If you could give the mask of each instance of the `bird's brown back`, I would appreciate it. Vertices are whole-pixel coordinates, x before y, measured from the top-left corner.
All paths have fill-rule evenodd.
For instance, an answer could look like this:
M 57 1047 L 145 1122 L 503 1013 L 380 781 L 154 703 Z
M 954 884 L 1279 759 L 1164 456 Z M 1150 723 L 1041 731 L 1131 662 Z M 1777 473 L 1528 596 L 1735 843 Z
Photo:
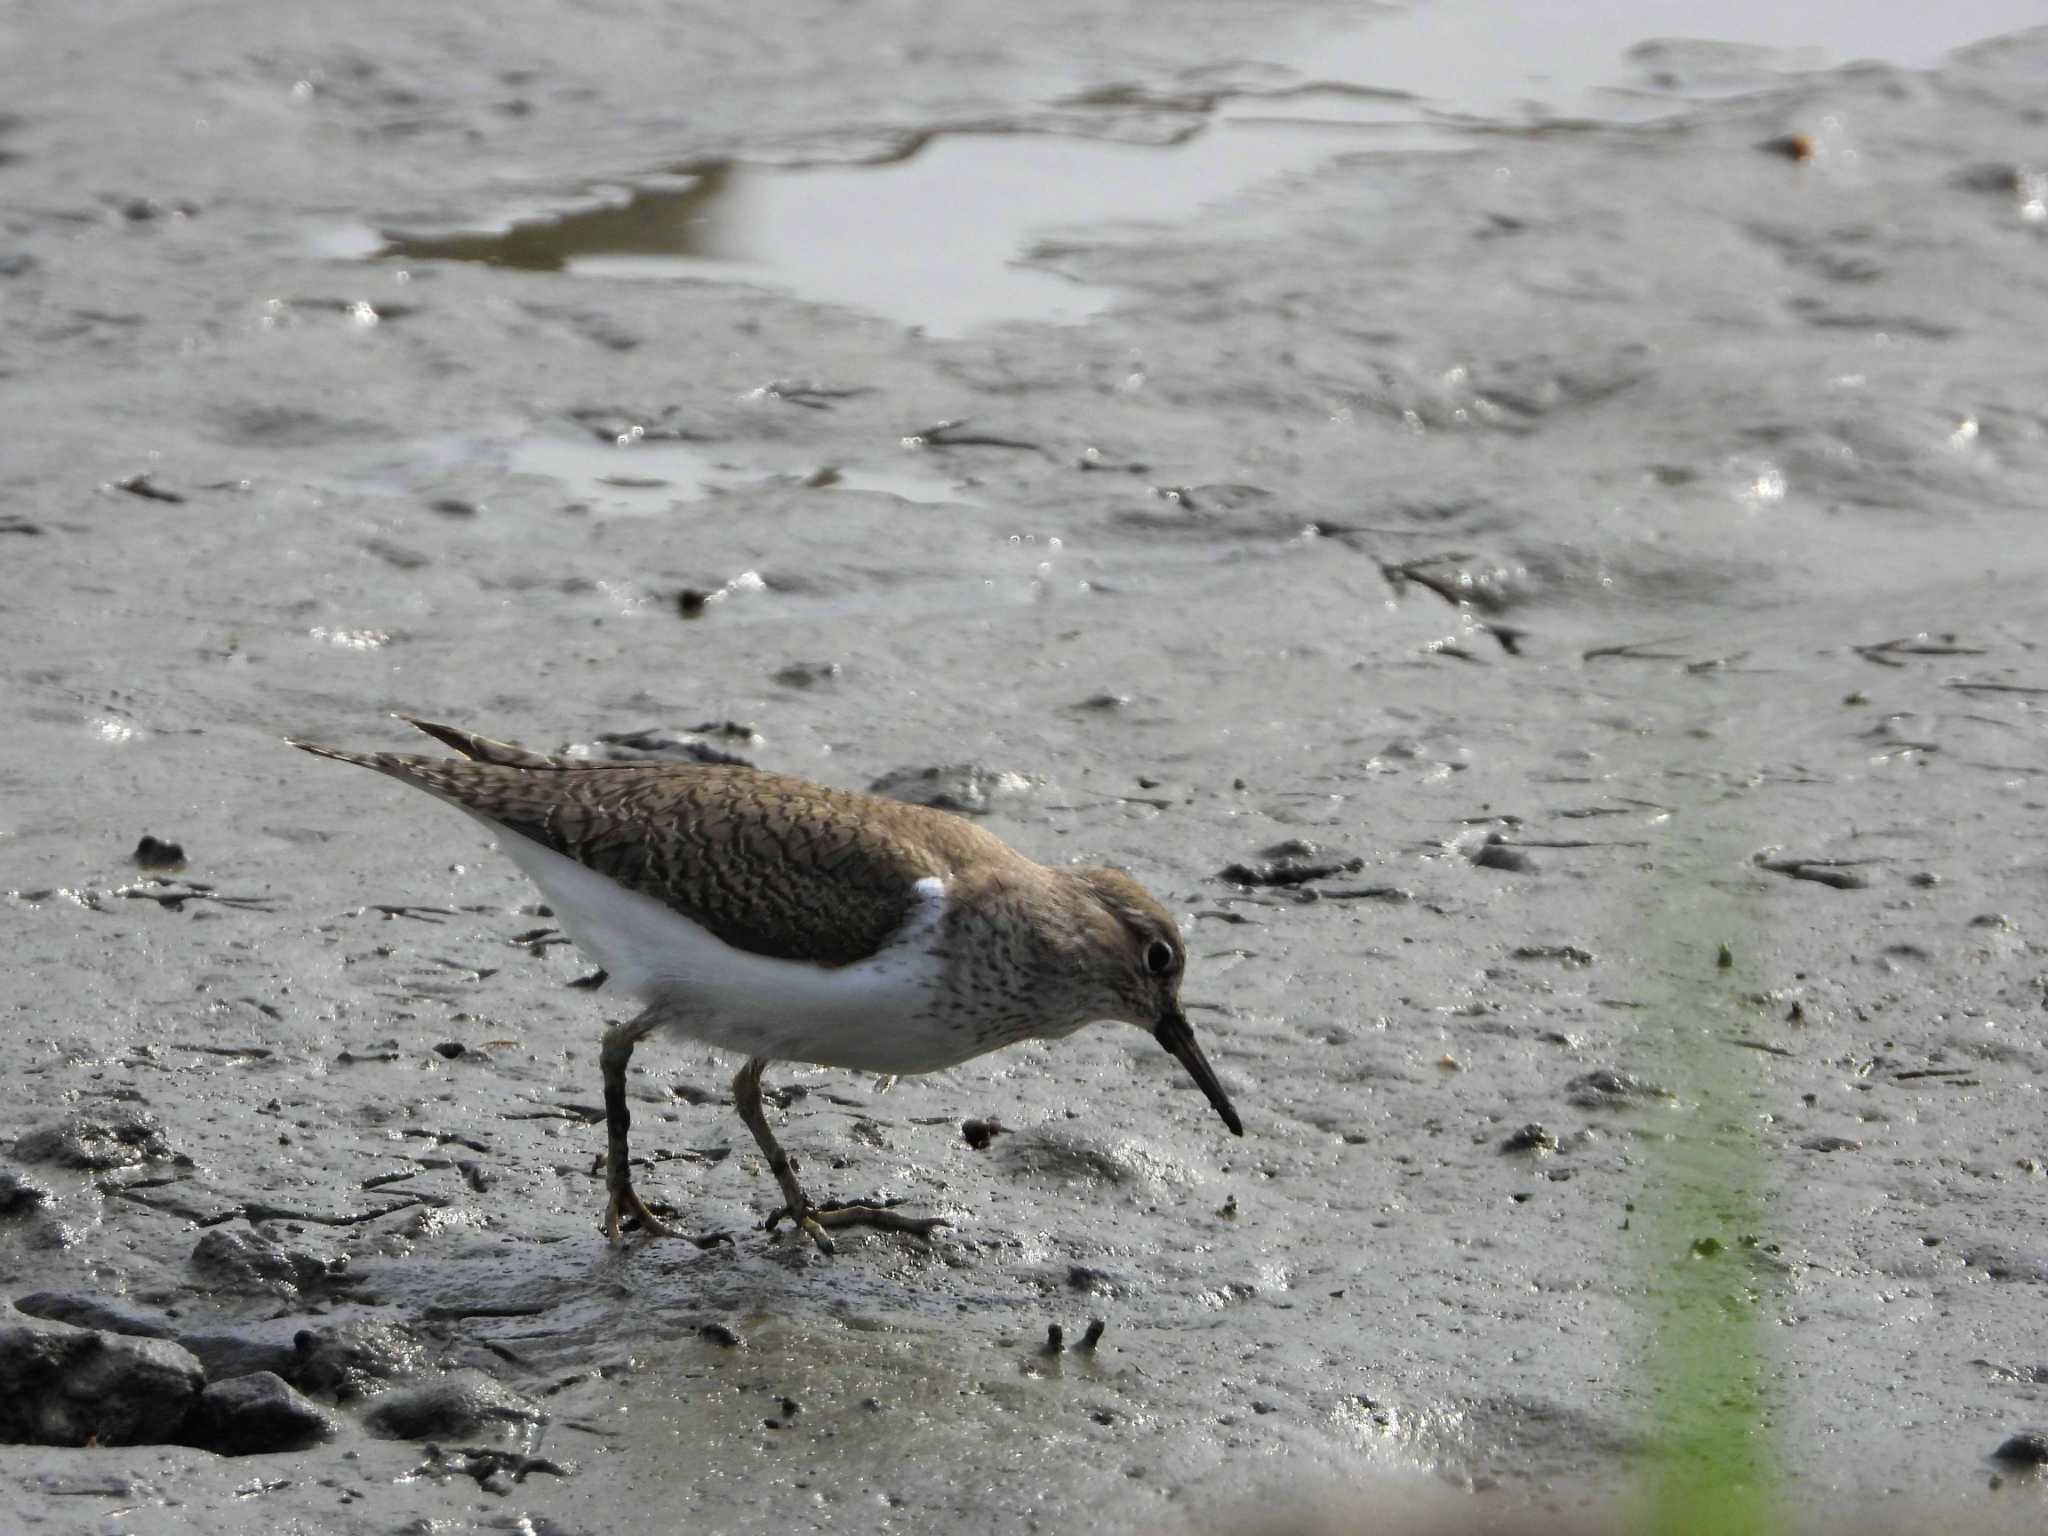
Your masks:
M 871 955 L 901 926 L 917 899 L 912 885 L 987 860 L 1019 857 L 992 834 L 950 813 L 840 790 L 761 770 L 731 765 L 583 765 L 533 755 L 521 764 L 385 753 L 356 754 L 299 743 L 312 751 L 398 777 L 667 905 L 734 947 L 763 955 L 843 966 Z

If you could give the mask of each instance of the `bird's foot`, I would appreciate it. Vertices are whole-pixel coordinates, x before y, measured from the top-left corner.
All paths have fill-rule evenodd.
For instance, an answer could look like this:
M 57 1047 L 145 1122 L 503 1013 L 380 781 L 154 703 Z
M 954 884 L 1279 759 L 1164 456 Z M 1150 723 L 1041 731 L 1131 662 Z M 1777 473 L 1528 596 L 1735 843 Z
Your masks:
M 622 1218 L 631 1217 L 643 1233 L 651 1237 L 681 1237 L 701 1250 L 732 1242 L 729 1233 L 717 1232 L 697 1236 L 681 1233 L 669 1226 L 644 1203 L 628 1182 L 622 1188 L 612 1191 L 608 1204 L 605 1229 L 613 1246 L 622 1244 Z
M 823 1253 L 832 1254 L 837 1250 L 826 1229 L 853 1226 L 867 1226 L 929 1238 L 935 1229 L 949 1225 L 945 1218 L 912 1216 L 887 1206 L 832 1202 L 818 1208 L 806 1202 L 800 1214 L 785 1205 L 766 1219 L 764 1229 L 773 1233 L 784 1220 L 791 1220 Z

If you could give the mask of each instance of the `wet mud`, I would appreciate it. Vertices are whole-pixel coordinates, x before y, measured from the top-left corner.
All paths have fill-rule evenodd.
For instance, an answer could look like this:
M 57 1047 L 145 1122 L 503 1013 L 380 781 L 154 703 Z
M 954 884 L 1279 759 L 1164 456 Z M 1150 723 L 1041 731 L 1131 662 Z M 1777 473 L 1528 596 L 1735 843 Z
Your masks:
M 1994 4 L 1847 39 L 1749 31 L 1709 41 L 1587 24 L 1538 57 L 1512 20 L 1466 0 L 1376 18 L 1310 5 L 1002 10 L 507 8 L 429 20 L 408 7 L 0 10 L 0 632 L 8 729 L 0 753 L 0 1296 L 0 1479 L 23 1530 L 278 1530 L 1355 1530 L 1368 1509 L 1419 1529 L 1622 1529 L 1666 1442 L 1667 1319 L 1699 1285 L 1743 1325 L 1777 1503 L 1795 1529 L 1931 1509 L 1968 1529 L 2038 1529 L 2048 1223 L 2042 1121 L 2048 693 L 2048 289 L 2042 122 L 2048 39 Z M 972 813 L 1033 856 L 1126 865 L 1183 920 L 1189 1015 L 1248 1129 L 1238 1142 L 1143 1033 L 1106 1026 L 893 1085 L 783 1066 L 772 1118 L 817 1193 L 943 1215 L 930 1238 L 848 1231 L 831 1259 L 761 1225 L 780 1200 L 725 1098 L 733 1062 L 659 1041 L 634 1058 L 635 1186 L 720 1246 L 603 1242 L 597 1034 L 618 1005 L 515 872 L 459 817 L 290 751 L 286 735 L 379 749 L 405 740 L 393 710 L 453 720 L 549 753 L 747 762 Z M 1003 206 L 997 243 L 910 270 L 903 223 L 977 183 Z M 1017 213 L 1044 163 L 1156 190 Z M 649 268 L 619 266 L 633 210 L 658 212 Z

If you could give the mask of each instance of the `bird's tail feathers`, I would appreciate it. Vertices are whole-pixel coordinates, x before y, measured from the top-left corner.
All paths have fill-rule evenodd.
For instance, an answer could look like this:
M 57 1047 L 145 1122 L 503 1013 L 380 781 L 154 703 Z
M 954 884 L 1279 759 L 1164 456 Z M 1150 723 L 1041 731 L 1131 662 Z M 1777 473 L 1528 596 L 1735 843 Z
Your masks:
M 314 755 L 370 768 L 381 768 L 376 755 L 351 752 L 296 738 L 285 737 L 285 744 Z
M 441 742 L 466 758 L 494 765 L 528 769 L 557 769 L 576 765 L 570 761 L 534 751 L 451 726 L 428 721 L 399 713 L 397 718 Z

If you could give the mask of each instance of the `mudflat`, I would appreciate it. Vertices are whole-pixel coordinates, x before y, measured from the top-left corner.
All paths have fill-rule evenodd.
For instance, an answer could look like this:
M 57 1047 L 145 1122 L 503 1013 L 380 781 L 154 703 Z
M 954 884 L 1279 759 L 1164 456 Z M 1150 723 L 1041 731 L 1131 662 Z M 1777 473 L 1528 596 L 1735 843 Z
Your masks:
M 98 1444 L 0 1447 L 0 1478 L 22 1529 L 670 1531 L 1340 1529 L 1393 1509 L 1427 1529 L 1611 1518 L 1641 1489 L 1748 1483 L 1796 1526 L 1864 1505 L 1980 1528 L 2038 1529 L 2042 1494 L 2019 1467 L 2042 1409 L 2048 716 L 2048 167 L 2041 147 L 2048 32 L 1834 39 L 1824 48 L 1577 31 L 1544 59 L 1478 0 L 1363 19 L 1337 7 L 1092 5 L 718 8 L 608 5 L 0 9 L 0 942 L 0 1289 L 16 1436 L 61 1440 L 115 1399 L 131 1410 Z M 1146 1033 L 1109 1025 L 894 1084 L 785 1066 L 775 1124 L 815 1191 L 947 1215 L 942 1235 L 846 1234 L 832 1260 L 757 1227 L 778 1197 L 725 1097 L 734 1061 L 654 1039 L 634 1057 L 636 1185 L 727 1247 L 604 1243 L 597 1037 L 619 1009 L 478 827 L 392 784 L 308 760 L 282 738 L 412 750 L 395 709 L 591 757 L 712 755 L 961 808 L 1034 857 L 1126 866 L 1182 921 L 1189 1015 L 1248 1129 L 1237 1141 Z

